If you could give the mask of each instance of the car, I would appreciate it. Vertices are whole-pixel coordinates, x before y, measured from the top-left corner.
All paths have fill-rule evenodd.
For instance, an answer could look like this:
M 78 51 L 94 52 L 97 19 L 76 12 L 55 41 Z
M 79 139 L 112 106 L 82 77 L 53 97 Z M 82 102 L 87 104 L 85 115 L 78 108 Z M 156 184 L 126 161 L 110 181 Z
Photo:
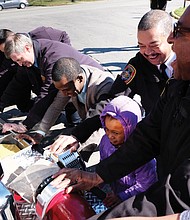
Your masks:
M 23 9 L 30 4 L 28 2 L 27 0 L 0 0 L 0 11 L 4 9 L 10 8 L 14 8 Z

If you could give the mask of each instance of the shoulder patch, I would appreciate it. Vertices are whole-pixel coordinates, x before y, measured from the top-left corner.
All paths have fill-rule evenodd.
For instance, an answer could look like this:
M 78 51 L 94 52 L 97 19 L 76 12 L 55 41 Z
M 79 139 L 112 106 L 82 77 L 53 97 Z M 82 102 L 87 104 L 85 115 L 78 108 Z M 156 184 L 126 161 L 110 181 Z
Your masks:
M 127 84 L 128 84 L 132 81 L 136 74 L 136 69 L 130 64 L 128 64 L 121 74 L 122 80 Z

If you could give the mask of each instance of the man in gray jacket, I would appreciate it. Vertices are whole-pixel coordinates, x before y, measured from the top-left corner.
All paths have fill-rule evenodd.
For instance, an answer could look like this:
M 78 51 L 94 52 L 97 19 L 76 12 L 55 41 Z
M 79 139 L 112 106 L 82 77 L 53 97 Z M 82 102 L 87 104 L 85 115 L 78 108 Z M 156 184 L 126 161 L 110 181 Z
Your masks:
M 47 110 L 41 122 L 39 127 L 42 131 L 47 132 L 55 122 L 58 117 L 70 99 L 76 108 L 80 116 L 83 120 L 100 114 L 103 110 L 104 106 L 109 100 L 105 98 L 112 85 L 114 81 L 113 75 L 109 72 L 105 72 L 93 67 L 86 65 L 81 65 L 75 60 L 71 58 L 60 58 L 55 64 L 52 71 L 52 78 L 55 86 L 59 91 L 54 101 L 51 105 Z

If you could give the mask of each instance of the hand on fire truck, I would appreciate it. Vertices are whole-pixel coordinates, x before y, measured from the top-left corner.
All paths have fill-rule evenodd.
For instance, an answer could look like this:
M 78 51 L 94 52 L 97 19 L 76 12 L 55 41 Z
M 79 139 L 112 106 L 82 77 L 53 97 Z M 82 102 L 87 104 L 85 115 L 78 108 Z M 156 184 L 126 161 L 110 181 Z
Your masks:
M 65 188 L 65 192 L 68 193 L 79 190 L 89 190 L 103 182 L 103 181 L 99 175 L 95 173 L 83 171 L 76 168 L 63 168 L 52 177 L 55 178 L 51 183 L 51 185 L 57 188 Z

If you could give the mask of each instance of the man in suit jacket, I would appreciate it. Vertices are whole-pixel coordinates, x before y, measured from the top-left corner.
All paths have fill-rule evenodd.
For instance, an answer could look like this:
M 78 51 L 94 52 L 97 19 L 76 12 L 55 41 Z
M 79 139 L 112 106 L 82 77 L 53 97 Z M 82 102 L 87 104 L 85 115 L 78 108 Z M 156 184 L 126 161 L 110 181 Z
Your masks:
M 28 112 L 34 103 L 34 100 L 31 100 L 30 93 L 31 93 L 30 88 L 26 82 L 28 81 L 28 77 L 26 73 L 21 71 L 17 72 L 18 65 L 10 59 L 6 59 L 4 54 L 4 50 L 5 42 L 8 36 L 14 34 L 12 30 L 6 29 L 0 29 L 0 109 L 2 112 L 5 107 L 16 104 L 19 109 L 24 112 Z M 34 40 L 37 39 L 46 39 L 58 41 L 66 44 L 71 45 L 69 36 L 66 31 L 61 30 L 50 27 L 41 26 L 25 34 L 29 36 Z M 23 95 L 23 90 L 19 88 L 23 85 L 22 80 L 26 83 L 24 91 L 26 92 Z M 17 83 L 20 81 L 21 85 Z M 18 74 L 15 76 L 16 72 Z

